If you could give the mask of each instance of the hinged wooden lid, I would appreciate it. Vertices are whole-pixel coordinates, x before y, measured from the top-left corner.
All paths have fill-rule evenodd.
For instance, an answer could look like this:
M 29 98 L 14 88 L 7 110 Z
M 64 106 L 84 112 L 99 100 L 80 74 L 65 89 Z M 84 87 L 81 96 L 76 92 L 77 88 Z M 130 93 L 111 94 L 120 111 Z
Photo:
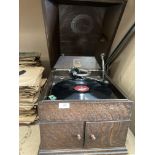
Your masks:
M 51 63 L 51 67 L 53 67 L 57 61 L 60 55 L 71 56 L 95 56 L 97 61 L 101 64 L 100 54 L 105 52 L 105 59 L 107 59 L 109 52 L 120 21 L 122 15 L 126 4 L 126 0 L 86 0 L 88 1 L 82 0 L 52 0 L 54 1 L 48 0 L 43 0 L 43 11 L 47 37 L 49 53 Z

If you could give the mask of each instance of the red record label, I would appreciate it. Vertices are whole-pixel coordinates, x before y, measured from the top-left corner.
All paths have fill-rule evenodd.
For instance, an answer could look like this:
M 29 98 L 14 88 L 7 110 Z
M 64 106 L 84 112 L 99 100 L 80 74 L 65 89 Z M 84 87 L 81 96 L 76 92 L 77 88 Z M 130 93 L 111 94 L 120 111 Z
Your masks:
M 89 91 L 89 87 L 88 87 L 84 85 L 78 85 L 74 87 L 74 90 L 81 92 L 85 92 Z

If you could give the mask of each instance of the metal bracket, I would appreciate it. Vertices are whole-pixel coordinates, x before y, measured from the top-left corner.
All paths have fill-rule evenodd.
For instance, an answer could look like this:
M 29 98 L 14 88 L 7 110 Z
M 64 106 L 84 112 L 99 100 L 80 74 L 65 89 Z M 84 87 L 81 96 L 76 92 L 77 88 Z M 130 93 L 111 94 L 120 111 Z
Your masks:
M 107 73 L 109 69 L 109 68 L 112 63 L 120 54 L 123 50 L 124 48 L 130 40 L 133 35 L 134 35 L 135 31 L 135 23 L 126 34 L 119 44 L 111 55 L 107 60 L 105 66 Z

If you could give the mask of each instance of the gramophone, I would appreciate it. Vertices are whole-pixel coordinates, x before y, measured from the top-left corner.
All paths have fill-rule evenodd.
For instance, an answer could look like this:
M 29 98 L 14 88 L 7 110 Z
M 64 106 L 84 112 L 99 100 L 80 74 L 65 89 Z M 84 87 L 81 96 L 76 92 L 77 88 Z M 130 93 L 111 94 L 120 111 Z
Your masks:
M 42 2 L 46 33 L 50 59 L 51 65 L 51 71 L 48 80 L 40 97 L 38 107 L 41 142 L 39 151 L 39 155 L 66 154 L 108 154 L 123 155 L 127 154 L 127 150 L 125 146 L 126 138 L 131 116 L 132 101 L 130 101 L 124 93 L 111 79 L 108 75 L 105 64 L 108 60 L 110 49 L 120 21 L 126 4 L 126 0 L 43 0 Z

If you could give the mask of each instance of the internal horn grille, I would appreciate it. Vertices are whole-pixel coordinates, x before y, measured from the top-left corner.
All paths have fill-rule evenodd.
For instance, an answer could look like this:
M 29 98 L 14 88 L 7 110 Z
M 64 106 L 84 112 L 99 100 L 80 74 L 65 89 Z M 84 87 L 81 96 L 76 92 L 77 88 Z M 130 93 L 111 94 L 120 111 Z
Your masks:
M 94 55 L 94 52 L 99 49 L 103 49 L 105 45 L 104 41 L 106 40 L 104 35 L 102 31 L 103 31 L 103 23 L 105 11 L 104 7 L 85 6 L 71 5 L 63 5 L 63 4 L 59 6 L 59 22 L 60 28 L 59 26 L 60 32 L 60 45 L 61 53 L 63 53 L 66 55 L 80 55 L 89 56 Z

